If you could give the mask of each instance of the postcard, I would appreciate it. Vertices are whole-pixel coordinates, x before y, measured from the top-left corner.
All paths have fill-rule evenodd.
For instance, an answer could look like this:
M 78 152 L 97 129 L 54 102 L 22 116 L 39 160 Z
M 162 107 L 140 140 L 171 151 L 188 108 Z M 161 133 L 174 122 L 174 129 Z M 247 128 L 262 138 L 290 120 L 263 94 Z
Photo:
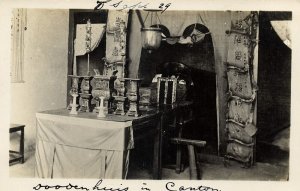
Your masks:
M 298 89 L 299 57 L 299 1 L 240 1 L 119 0 L 85 1 L 81 0 L 3 1 L 1 3 L 0 31 L 1 51 L 1 157 L 0 190 L 59 190 L 146 191 L 155 190 L 168 191 L 297 190 L 300 170 L 297 164 L 300 155 L 298 147 L 299 142 L 298 115 L 300 93 Z

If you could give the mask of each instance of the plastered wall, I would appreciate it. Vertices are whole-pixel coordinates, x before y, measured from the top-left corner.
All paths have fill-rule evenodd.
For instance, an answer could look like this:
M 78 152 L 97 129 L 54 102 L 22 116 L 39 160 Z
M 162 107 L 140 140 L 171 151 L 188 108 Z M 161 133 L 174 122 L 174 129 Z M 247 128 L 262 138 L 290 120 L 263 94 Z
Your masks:
M 27 29 L 24 35 L 24 46 L 24 83 L 11 83 L 11 122 L 14 123 L 25 124 L 25 151 L 34 149 L 36 125 L 35 116 L 36 112 L 41 111 L 66 107 L 67 85 L 67 66 L 68 44 L 69 10 L 27 9 Z M 18 139 L 13 135 L 11 148 Z

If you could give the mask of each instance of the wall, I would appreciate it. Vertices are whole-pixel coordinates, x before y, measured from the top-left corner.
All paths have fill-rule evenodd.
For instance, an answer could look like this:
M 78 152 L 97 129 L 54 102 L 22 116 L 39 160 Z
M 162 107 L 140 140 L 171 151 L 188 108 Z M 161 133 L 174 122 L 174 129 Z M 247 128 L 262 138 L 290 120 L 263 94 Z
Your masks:
M 34 148 L 35 140 L 36 123 L 35 118 L 35 113 L 39 111 L 61 108 L 66 107 L 67 81 L 67 62 L 68 50 L 69 10 L 63 10 L 29 9 L 27 12 L 27 29 L 25 32 L 25 38 L 24 42 L 25 46 L 24 51 L 24 83 L 11 83 L 11 122 L 16 123 L 25 124 L 25 151 Z

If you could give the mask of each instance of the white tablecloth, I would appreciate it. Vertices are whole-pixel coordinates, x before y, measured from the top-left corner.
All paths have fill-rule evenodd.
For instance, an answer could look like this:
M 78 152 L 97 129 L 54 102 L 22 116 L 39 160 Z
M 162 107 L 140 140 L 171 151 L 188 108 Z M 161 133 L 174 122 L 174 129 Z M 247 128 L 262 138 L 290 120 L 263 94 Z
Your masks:
M 128 169 L 129 155 L 129 150 L 134 147 L 133 141 L 132 122 L 132 118 L 120 116 L 109 116 L 106 118 L 97 118 L 95 113 L 80 113 L 75 116 L 69 115 L 69 111 L 64 109 L 36 113 L 37 125 L 36 153 L 35 155 L 36 161 L 35 176 L 41 178 L 118 178 L 116 179 L 126 178 Z

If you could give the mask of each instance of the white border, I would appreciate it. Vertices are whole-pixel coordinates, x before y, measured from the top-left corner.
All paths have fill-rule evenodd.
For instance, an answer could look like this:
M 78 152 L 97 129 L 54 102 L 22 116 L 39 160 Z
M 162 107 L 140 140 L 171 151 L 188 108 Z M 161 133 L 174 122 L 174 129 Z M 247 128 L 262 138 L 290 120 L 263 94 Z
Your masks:
M 294 0 L 285 1 L 283 0 L 246 1 L 238 0 L 231 1 L 209 0 L 174 1 L 168 0 L 155 1 L 151 0 L 123 0 L 123 2 L 127 2 L 131 4 L 140 2 L 161 3 L 173 3 L 169 10 L 178 10 L 182 9 L 189 10 L 260 10 L 270 11 L 272 10 L 283 11 L 293 11 L 292 40 L 292 77 L 291 120 L 290 167 L 290 180 L 286 182 L 260 181 L 206 181 L 202 180 L 198 181 L 175 181 L 177 185 L 195 186 L 199 185 L 203 185 L 215 188 L 223 191 L 232 190 L 241 190 L 245 191 L 264 190 L 283 190 L 287 191 L 291 190 L 295 191 L 300 189 L 298 184 L 300 172 L 299 163 L 300 150 L 298 146 L 300 145 L 299 119 L 300 103 L 299 83 L 300 83 L 298 75 L 300 73 L 299 62 L 299 57 L 300 11 L 300 1 Z M 1 139 L 0 150 L 0 190 L 4 190 L 15 191 L 20 190 L 24 191 L 33 189 L 31 188 L 39 183 L 52 185 L 59 184 L 65 185 L 71 182 L 75 184 L 92 187 L 98 180 L 84 180 L 78 179 L 70 180 L 66 179 L 52 180 L 9 178 L 8 155 L 8 126 L 10 119 L 10 81 L 9 77 L 10 55 L 10 21 L 12 8 L 40 8 L 63 9 L 75 8 L 86 9 L 94 9 L 97 0 L 15 0 L 2 0 L 0 3 L 0 64 L 0 132 Z M 166 190 L 165 185 L 168 181 L 158 181 L 148 180 L 144 181 L 138 180 L 105 180 L 105 185 L 111 187 L 125 185 L 129 186 L 131 190 L 141 190 L 142 183 L 146 183 L 151 190 Z

